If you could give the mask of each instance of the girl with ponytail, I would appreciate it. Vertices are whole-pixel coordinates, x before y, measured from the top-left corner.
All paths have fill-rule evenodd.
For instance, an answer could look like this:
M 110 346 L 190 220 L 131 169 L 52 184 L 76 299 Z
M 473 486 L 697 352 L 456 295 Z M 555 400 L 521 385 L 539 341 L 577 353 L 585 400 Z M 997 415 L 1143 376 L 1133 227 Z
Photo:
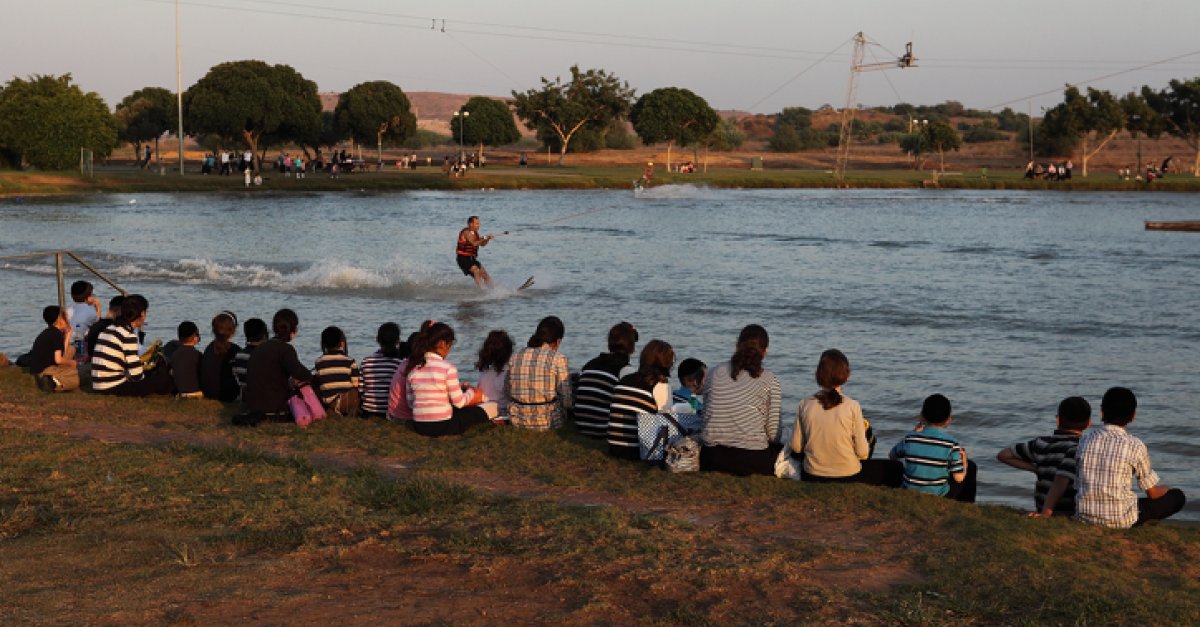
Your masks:
M 504 394 L 509 402 L 509 416 L 512 426 L 538 430 L 546 430 L 560 427 L 567 410 L 573 407 L 573 391 L 570 384 L 567 358 L 559 351 L 565 332 L 564 325 L 558 317 L 548 316 L 540 321 L 536 330 L 527 343 L 527 347 L 512 357 L 509 363 L 509 372 L 504 385 Z
M 260 344 L 251 354 L 246 367 L 246 384 L 243 401 L 247 411 L 235 418 L 235 424 L 252 425 L 264 420 L 286 422 L 291 420 L 286 401 L 292 392 L 290 381 L 307 382 L 312 379 L 312 373 L 299 360 L 295 349 L 290 343 L 298 331 L 298 316 L 292 309 L 278 310 L 271 321 L 274 337 Z
M 240 393 L 240 386 L 233 372 L 234 361 L 241 348 L 231 341 L 237 330 L 237 318 L 232 312 L 222 311 L 213 318 L 211 324 L 214 339 L 205 350 L 200 361 L 200 386 L 206 398 L 229 402 L 236 401 Z
M 411 399 L 407 379 L 409 370 L 408 365 L 418 346 L 423 335 L 436 323 L 432 320 L 426 320 L 419 326 L 418 330 L 409 335 L 408 339 L 400 344 L 397 352 L 401 358 L 391 379 L 387 399 L 387 417 L 389 421 L 397 423 L 409 422 L 413 419 Z M 423 357 L 425 351 L 421 349 L 420 353 Z
M 849 380 L 851 372 L 849 361 L 841 351 L 832 349 L 822 352 L 815 374 L 816 381 L 820 389 L 817 393 L 801 401 L 790 443 L 792 455 L 802 456 L 802 479 L 806 481 L 831 482 L 854 482 L 881 485 L 888 483 L 888 477 L 900 478 L 899 468 L 888 468 L 897 463 L 884 460 L 869 460 L 873 447 L 873 438 L 858 402 L 842 393 L 842 386 Z
M 763 474 L 773 476 L 775 461 L 782 447 L 778 441 L 781 405 L 781 387 L 777 377 L 763 365 L 770 338 L 763 326 L 752 324 L 743 328 L 739 335 L 735 351 L 730 360 L 711 369 L 703 385 L 703 406 L 705 426 L 701 434 L 703 446 L 700 458 L 701 469 L 725 472 L 737 475 Z
M 405 369 L 408 387 L 411 391 L 413 426 L 417 433 L 431 437 L 462 434 L 473 425 L 490 423 L 487 413 L 478 405 L 484 397 L 478 391 L 460 382 L 457 368 L 447 358 L 456 339 L 453 329 L 445 323 L 434 323 L 418 337 Z

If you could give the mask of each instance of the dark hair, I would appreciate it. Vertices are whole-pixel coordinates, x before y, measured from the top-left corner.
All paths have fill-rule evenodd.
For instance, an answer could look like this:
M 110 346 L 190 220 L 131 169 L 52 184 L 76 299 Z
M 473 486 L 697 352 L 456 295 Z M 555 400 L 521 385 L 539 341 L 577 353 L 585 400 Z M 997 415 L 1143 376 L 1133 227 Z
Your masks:
M 475 366 L 478 371 L 483 372 L 489 368 L 493 369 L 498 373 L 503 371 L 513 353 L 514 342 L 507 332 L 503 330 L 491 330 L 479 351 Z
M 656 339 L 652 339 L 643 347 L 639 359 L 639 367 L 637 373 L 637 378 L 643 386 L 649 387 L 668 380 L 671 368 L 674 364 L 675 356 L 673 349 L 669 343 Z
M 944 425 L 950 417 L 951 413 L 951 404 L 948 398 L 941 394 L 933 394 L 926 398 L 923 404 L 921 412 L 921 416 L 926 423 L 932 425 Z
M 266 339 L 269 333 L 269 330 L 264 320 L 257 318 L 251 318 L 246 321 L 243 326 L 244 331 L 247 341 L 258 342 Z
M 194 322 L 185 320 L 178 325 L 177 330 L 177 339 L 182 342 L 189 339 L 199 334 L 198 327 Z
M 332 353 L 338 350 L 342 343 L 346 341 L 346 337 L 343 331 L 338 326 L 329 326 L 324 329 L 321 334 L 321 346 L 323 353 L 327 354 Z
M 432 320 L 424 320 L 416 331 L 410 334 L 404 343 L 401 344 L 400 351 L 402 357 L 409 358 L 414 354 L 419 338 L 436 322 Z
M 60 317 L 62 309 L 56 305 L 44 307 L 42 315 L 43 319 L 47 325 L 54 325 Z
M 608 351 L 613 354 L 623 356 L 628 360 L 635 350 L 639 338 L 637 329 L 630 322 L 622 321 L 613 326 L 609 332 L 607 341 Z
M 444 342 L 452 344 L 456 339 L 453 329 L 445 323 L 435 322 L 418 336 L 412 347 L 412 353 L 408 360 L 405 372 L 406 377 L 416 368 L 426 365 L 426 354 L 433 351 L 439 343 Z
M 72 300 L 77 303 L 81 303 L 86 301 L 88 297 L 92 295 L 93 290 L 93 286 L 90 282 L 83 280 L 72 282 L 71 291 Z
M 475 215 L 472 215 L 468 217 L 467 225 L 468 223 L 468 227 L 472 221 L 479 219 L 479 216 Z
M 385 322 L 378 328 L 376 339 L 383 355 L 390 358 L 394 358 L 401 357 L 400 350 L 400 344 L 401 328 L 396 322 Z
M 130 294 L 125 297 L 121 304 L 121 311 L 117 318 L 114 322 L 119 325 L 127 326 L 131 325 L 133 321 L 137 320 L 144 312 L 148 310 L 148 302 L 146 298 L 139 294 Z
M 758 378 L 763 372 L 762 362 L 765 356 L 765 352 L 769 345 L 769 337 L 765 328 L 757 324 L 751 324 L 743 328 L 739 335 L 735 352 L 730 360 L 731 370 L 730 377 L 735 380 L 742 371 L 749 372 L 752 378 Z
M 1090 404 L 1082 397 L 1074 396 L 1076 397 L 1069 397 L 1060 402 L 1057 413 L 1061 427 L 1065 429 L 1074 430 L 1086 428 L 1090 421 L 1091 409 Z
M 125 296 L 121 294 L 118 294 L 110 299 L 109 304 L 109 310 L 119 310 L 124 302 Z
M 272 323 L 272 329 L 276 337 L 285 341 L 289 341 L 292 335 L 298 328 L 298 316 L 292 309 L 285 308 L 277 311 L 274 315 Z
M 547 316 L 540 321 L 534 333 L 527 342 L 527 347 L 535 348 L 546 344 L 553 343 L 562 339 L 565 333 L 565 328 L 561 320 L 555 316 Z
M 1137 406 L 1137 399 L 1132 390 L 1122 387 L 1112 387 L 1105 392 L 1101 404 L 1101 416 L 1104 423 L 1120 426 L 1124 426 L 1131 422 L 1135 414 Z
M 695 358 L 685 358 L 679 365 L 677 372 L 681 383 L 688 379 L 692 379 L 704 372 L 707 367 L 705 363 Z
M 232 345 L 231 340 L 236 333 L 237 325 L 236 316 L 228 311 L 222 311 L 213 318 L 211 322 L 211 327 L 214 337 L 212 343 L 215 353 L 219 356 L 224 356 L 230 349 Z
M 815 396 L 823 408 L 827 410 L 838 406 L 844 398 L 835 388 L 844 384 L 850 376 L 850 365 L 848 360 L 842 352 L 836 349 L 830 349 L 822 352 L 815 375 L 816 381 L 821 389 Z

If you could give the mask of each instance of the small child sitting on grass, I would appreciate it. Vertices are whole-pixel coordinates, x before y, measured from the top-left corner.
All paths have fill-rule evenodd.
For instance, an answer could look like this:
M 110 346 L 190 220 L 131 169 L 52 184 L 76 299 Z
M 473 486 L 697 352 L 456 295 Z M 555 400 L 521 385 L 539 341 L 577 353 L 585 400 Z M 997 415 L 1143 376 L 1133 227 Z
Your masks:
M 235 355 L 231 370 L 239 385 L 239 397 L 244 394 L 246 383 L 246 376 L 251 355 L 255 348 L 267 340 L 269 335 L 269 330 L 265 321 L 259 318 L 251 318 L 245 322 L 243 326 L 247 344 Z
M 1130 389 L 1115 386 L 1105 393 L 1101 406 L 1102 425 L 1081 436 L 1076 455 L 1077 461 L 1077 519 L 1083 522 L 1114 528 L 1128 528 L 1168 518 L 1181 510 L 1186 502 L 1184 493 L 1179 489 L 1160 484 L 1158 476 L 1151 467 L 1147 448 L 1141 440 L 1127 432 L 1127 427 L 1136 417 L 1137 398 Z M 1134 477 L 1147 496 L 1139 499 L 1130 487 Z
M 359 367 L 355 360 L 347 355 L 347 345 L 345 336 L 341 329 L 335 326 L 330 326 L 323 330 L 321 337 L 322 356 L 318 358 L 314 370 L 314 390 L 326 408 L 341 416 L 354 417 L 358 415 L 360 402 L 359 387 L 361 377 Z
M 686 412 L 701 415 L 703 408 L 703 400 L 700 394 L 707 371 L 706 363 L 694 358 L 685 358 L 679 365 L 677 371 L 680 387 L 672 393 L 672 402 L 676 404 L 676 412 L 683 408 L 679 405 L 687 404 L 691 409 Z
M 35 375 L 39 388 L 50 391 L 66 391 L 79 388 L 79 380 L 72 337 L 72 330 L 65 311 L 54 305 L 43 308 L 43 319 L 47 326 L 36 338 L 30 352 L 27 356 L 29 371 Z
M 944 395 L 934 394 L 925 399 L 921 413 L 920 423 L 891 450 L 889 458 L 903 463 L 902 487 L 970 503 L 975 502 L 976 472 L 974 463 L 968 461 L 965 450 L 954 436 L 945 431 L 952 421 L 950 401 Z
M 179 324 L 177 329 L 178 345 L 174 348 L 169 357 L 172 377 L 177 397 L 182 398 L 203 398 L 199 378 L 201 355 L 196 347 L 200 339 L 198 327 L 193 321 L 184 321 Z
M 1090 424 L 1090 406 L 1084 398 L 1078 396 L 1066 398 L 1059 404 L 1056 419 L 1057 427 L 1052 435 L 1039 437 L 1032 440 L 1014 445 L 999 452 L 997 459 L 1010 466 L 1036 473 L 1035 494 L 1035 516 L 1050 517 L 1054 515 L 1073 516 L 1075 511 L 1076 450 L 1082 433 Z

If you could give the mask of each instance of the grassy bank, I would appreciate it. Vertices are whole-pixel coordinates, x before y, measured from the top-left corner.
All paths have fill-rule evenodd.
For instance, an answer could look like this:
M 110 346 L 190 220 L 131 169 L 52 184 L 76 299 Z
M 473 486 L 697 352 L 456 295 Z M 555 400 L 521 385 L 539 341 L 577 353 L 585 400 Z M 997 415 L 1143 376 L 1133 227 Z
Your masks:
M 568 430 L 542 434 L 495 428 L 434 442 L 380 421 L 328 420 L 302 432 L 286 424 L 239 430 L 228 425 L 233 408 L 208 401 L 121 400 L 76 393 L 52 396 L 37 391 L 29 377 L 11 368 L 0 370 L 0 488 L 1 608 L 8 622 L 385 622 L 432 623 L 530 622 L 698 624 L 832 622 L 884 623 L 1177 624 L 1200 622 L 1200 529 L 1168 525 L 1122 532 L 1086 527 L 1064 520 L 1030 520 L 1007 508 L 963 505 L 901 491 L 698 474 L 675 475 L 608 458 L 599 445 Z
M 161 175 L 139 171 L 118 169 L 100 171 L 92 178 L 69 172 L 0 172 L 0 197 L 104 193 L 189 192 L 289 193 L 322 191 L 377 192 L 428 189 L 629 189 L 641 171 L 629 168 L 589 166 L 543 167 L 491 167 L 471 171 L 466 178 L 446 178 L 437 168 L 423 168 L 415 172 L 392 169 L 341 176 L 335 179 L 319 174 L 301 180 L 269 173 L 263 186 L 247 189 L 239 176 Z M 829 172 L 821 170 L 779 170 L 713 169 L 704 174 L 657 173 L 653 184 L 690 184 L 723 188 L 922 188 L 933 182 L 933 173 L 907 170 L 852 170 L 840 184 Z M 1119 180 L 1109 175 L 1055 182 L 1026 180 L 1016 171 L 982 173 L 977 170 L 937 177 L 937 186 L 947 189 L 1010 189 L 1134 191 L 1200 191 L 1200 178 L 1178 175 L 1147 183 Z

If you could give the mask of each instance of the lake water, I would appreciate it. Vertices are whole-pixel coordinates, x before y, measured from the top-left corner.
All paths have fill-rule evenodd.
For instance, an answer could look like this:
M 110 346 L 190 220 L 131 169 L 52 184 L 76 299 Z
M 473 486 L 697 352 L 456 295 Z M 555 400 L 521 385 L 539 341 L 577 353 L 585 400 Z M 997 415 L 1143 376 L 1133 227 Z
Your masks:
M 912 425 L 925 395 L 941 391 L 954 402 L 954 431 L 980 466 L 980 500 L 1031 508 L 1032 476 L 993 461 L 1000 448 L 1052 430 L 1056 404 L 1066 396 L 1081 395 L 1091 401 L 1096 422 L 1103 391 L 1114 384 L 1134 388 L 1141 404 L 1132 431 L 1146 441 L 1161 479 L 1200 498 L 1200 350 L 1200 234 L 1144 232 L 1145 219 L 1200 219 L 1200 195 L 884 190 L 716 190 L 666 185 L 635 197 L 630 191 L 420 192 L 377 195 L 338 193 L 287 196 L 162 194 L 92 196 L 82 200 L 0 200 L 0 256 L 56 248 L 72 249 L 127 288 L 150 298 L 149 336 L 170 339 L 179 320 L 196 320 L 207 343 L 209 319 L 222 308 L 268 320 L 278 307 L 295 308 L 302 324 L 295 344 L 306 362 L 316 359 L 321 328 L 335 323 L 347 332 L 351 354 L 360 359 L 374 350 L 373 335 L 381 321 L 397 321 L 406 335 L 426 317 L 449 322 L 460 338 L 450 359 L 467 371 L 483 338 L 492 328 L 505 328 L 521 345 L 544 314 L 560 315 L 567 327 L 564 348 L 573 369 L 604 349 L 607 328 L 625 319 L 638 326 L 643 341 L 658 337 L 673 344 L 678 358 L 697 357 L 712 365 L 728 358 L 741 326 L 761 322 L 772 335 L 767 365 L 781 377 L 789 419 L 801 397 L 816 391 L 813 374 L 820 351 L 836 346 L 849 356 L 854 374 L 844 391 L 859 401 L 878 432 L 881 455 Z M 0 349 L 11 354 L 26 350 L 41 327 L 40 308 L 56 301 L 52 259 L 0 262 Z M 454 238 L 471 213 L 483 216 L 483 233 L 513 231 L 482 250 L 481 257 L 499 288 L 482 294 L 455 267 Z M 68 261 L 69 280 L 91 277 Z M 1184 517 L 1200 520 L 1200 507 L 1190 503 Z M 514 290 L 529 275 L 537 276 L 534 288 Z M 94 279 L 103 302 L 115 292 Z

